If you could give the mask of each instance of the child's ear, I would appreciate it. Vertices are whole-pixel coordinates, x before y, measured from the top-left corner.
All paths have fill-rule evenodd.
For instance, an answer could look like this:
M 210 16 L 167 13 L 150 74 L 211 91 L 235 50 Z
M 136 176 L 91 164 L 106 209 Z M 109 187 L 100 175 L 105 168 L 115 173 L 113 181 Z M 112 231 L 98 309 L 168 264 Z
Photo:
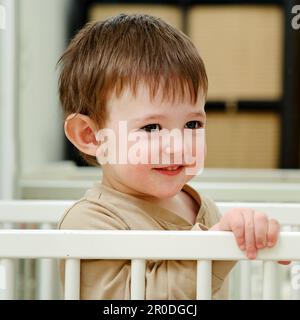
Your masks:
M 94 156 L 96 155 L 96 151 L 99 146 L 95 136 L 96 128 L 94 121 L 89 118 L 88 116 L 80 114 L 71 114 L 66 118 L 64 126 L 64 130 L 67 137 L 74 146 L 82 152 L 86 154 Z

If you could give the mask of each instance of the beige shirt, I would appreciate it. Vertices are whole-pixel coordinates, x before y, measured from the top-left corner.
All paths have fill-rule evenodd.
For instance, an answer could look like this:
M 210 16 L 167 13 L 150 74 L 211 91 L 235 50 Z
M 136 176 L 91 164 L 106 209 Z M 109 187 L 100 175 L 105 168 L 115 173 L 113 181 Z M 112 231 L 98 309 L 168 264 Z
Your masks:
M 67 209 L 60 222 L 58 228 L 65 229 L 122 230 L 183 230 L 200 231 L 207 230 L 219 221 L 221 215 L 215 204 L 210 198 L 201 195 L 187 184 L 181 189 L 193 197 L 200 206 L 194 225 L 189 222 L 174 212 L 150 202 L 118 191 L 96 182 L 93 187 L 86 192 L 85 196 L 68 209 Z M 146 285 L 145 300 L 159 299 L 192 300 L 196 299 L 196 261 L 188 260 L 147 260 L 146 267 Z M 130 299 L 130 260 L 104 260 L 81 260 L 81 286 L 80 299 L 106 299 L 110 300 L 119 299 Z M 212 290 L 214 299 L 220 298 L 220 290 L 226 277 L 236 262 L 230 261 L 212 261 Z M 64 261 L 61 265 L 61 272 L 62 282 L 64 279 Z M 223 294 L 221 298 L 226 298 Z

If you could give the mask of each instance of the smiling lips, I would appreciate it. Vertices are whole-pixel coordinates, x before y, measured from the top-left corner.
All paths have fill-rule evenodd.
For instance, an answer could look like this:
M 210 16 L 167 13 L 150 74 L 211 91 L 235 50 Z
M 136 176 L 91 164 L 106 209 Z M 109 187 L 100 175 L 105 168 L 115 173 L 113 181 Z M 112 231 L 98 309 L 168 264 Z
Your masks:
M 160 173 L 166 175 L 173 176 L 178 174 L 182 171 L 183 167 L 184 166 L 178 165 L 172 165 L 170 166 L 158 168 L 155 168 L 153 169 Z

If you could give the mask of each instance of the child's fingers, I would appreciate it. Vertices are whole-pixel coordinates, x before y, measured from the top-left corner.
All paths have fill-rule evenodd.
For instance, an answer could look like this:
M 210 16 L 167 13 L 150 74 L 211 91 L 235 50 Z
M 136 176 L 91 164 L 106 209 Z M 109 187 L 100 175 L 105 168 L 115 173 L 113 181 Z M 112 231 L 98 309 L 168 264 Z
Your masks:
M 230 223 L 230 227 L 236 239 L 236 241 L 241 250 L 245 250 L 246 249 L 245 242 L 245 225 L 244 218 L 242 214 L 235 214 Z
M 267 242 L 267 246 L 270 247 L 274 246 L 278 239 L 279 232 L 280 230 L 280 226 L 277 220 L 273 219 L 271 219 L 270 218 L 268 227 Z
M 256 248 L 260 249 L 265 247 L 267 244 L 268 223 L 268 219 L 266 215 L 265 214 L 261 212 L 255 211 L 254 216 L 254 222 L 255 238 Z
M 255 241 L 254 224 L 254 211 L 250 209 L 247 209 L 243 211 L 243 215 L 245 224 L 245 233 L 246 251 L 247 257 L 250 259 L 255 259 L 256 255 L 256 245 Z

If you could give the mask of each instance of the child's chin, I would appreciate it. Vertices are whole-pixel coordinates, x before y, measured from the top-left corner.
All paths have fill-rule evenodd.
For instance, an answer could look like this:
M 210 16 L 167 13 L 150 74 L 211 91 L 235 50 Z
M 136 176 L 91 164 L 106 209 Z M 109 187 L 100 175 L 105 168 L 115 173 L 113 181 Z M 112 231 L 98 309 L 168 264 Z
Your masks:
M 160 186 L 157 187 L 155 191 L 155 195 L 157 198 L 164 199 L 169 198 L 174 196 L 178 193 L 179 193 L 182 188 L 182 186 L 180 185 L 172 187 L 160 185 Z

